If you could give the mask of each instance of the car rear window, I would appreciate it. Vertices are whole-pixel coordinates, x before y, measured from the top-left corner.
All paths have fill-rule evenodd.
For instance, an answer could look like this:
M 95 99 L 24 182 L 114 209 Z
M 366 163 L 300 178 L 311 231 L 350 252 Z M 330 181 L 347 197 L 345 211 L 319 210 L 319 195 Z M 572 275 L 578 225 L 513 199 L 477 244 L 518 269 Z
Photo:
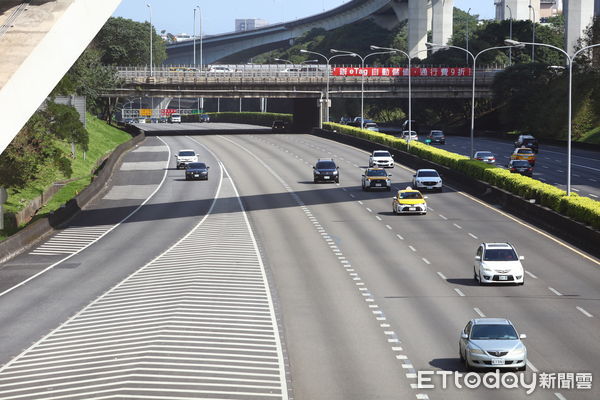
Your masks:
M 322 162 L 318 162 L 316 166 L 319 169 L 335 169 L 336 167 L 334 162 L 330 161 L 320 161 Z
M 481 152 L 477 153 L 478 157 L 493 157 L 493 153 L 489 152 Z
M 511 162 L 511 166 L 516 167 L 529 167 L 529 162 L 525 160 L 514 160 Z
M 510 325 L 491 325 L 483 324 L 477 325 L 477 324 L 472 327 L 470 339 L 473 340 L 514 340 L 518 339 L 517 333 L 514 328 Z
M 503 249 L 488 249 L 485 251 L 484 260 L 487 261 L 515 261 L 518 259 L 514 249 L 505 248 Z
M 191 151 L 180 151 L 179 154 L 179 156 L 187 157 L 191 156 L 195 156 L 195 152 Z
M 533 154 L 533 151 L 530 149 L 521 149 L 517 151 L 519 152 L 517 153 L 522 154 Z

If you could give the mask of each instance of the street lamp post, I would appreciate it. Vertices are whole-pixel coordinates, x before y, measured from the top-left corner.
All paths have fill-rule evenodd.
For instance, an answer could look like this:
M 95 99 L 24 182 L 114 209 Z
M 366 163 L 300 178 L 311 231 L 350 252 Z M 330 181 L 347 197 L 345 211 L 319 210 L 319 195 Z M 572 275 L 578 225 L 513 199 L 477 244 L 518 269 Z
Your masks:
M 512 11 L 509 5 L 507 3 L 506 7 L 509 11 L 510 18 L 509 27 L 509 39 L 512 40 L 512 23 L 513 25 Z M 513 47 L 509 48 L 509 65 L 512 65 L 512 48 Z
M 469 45 L 469 20 L 471 7 L 467 10 L 466 29 L 466 49 L 468 53 Z M 466 54 L 466 59 L 467 65 L 469 60 L 468 56 L 470 55 Z
M 323 54 L 317 52 L 305 50 L 304 48 L 300 50 L 301 53 L 312 54 L 322 57 L 326 60 L 326 97 L 325 118 L 326 122 L 329 122 L 330 118 L 329 112 L 330 104 L 329 92 L 330 78 L 330 61 L 334 58 L 344 56 L 353 56 L 349 54 L 340 54 L 328 57 Z M 307 61 L 313 61 L 312 59 Z
M 395 53 L 396 51 L 375 52 L 368 54 L 363 57 L 354 52 L 342 50 L 331 49 L 331 53 L 339 53 L 352 56 L 357 57 L 361 59 L 361 71 L 360 69 L 361 77 L 361 123 L 360 127 L 364 129 L 364 85 L 365 69 L 364 71 L 365 60 L 369 57 L 374 55 Z
M 529 3 L 528 7 L 532 12 L 533 13 L 532 26 L 532 43 L 535 43 L 535 26 L 536 20 L 535 15 L 535 11 L 534 7 L 530 4 Z M 532 53 L 531 57 L 532 59 L 532 63 L 536 62 L 535 61 L 535 45 L 533 45 L 532 48 Z
M 427 42 L 426 45 L 431 47 L 446 48 L 451 48 L 461 50 L 466 52 L 468 56 L 471 56 L 473 62 L 472 81 L 472 94 L 471 115 L 470 138 L 470 153 L 469 157 L 473 159 L 474 151 L 474 125 L 475 103 L 475 93 L 476 71 L 476 61 L 479 56 L 484 53 L 493 50 L 508 49 L 511 45 L 502 46 L 498 46 L 485 49 L 479 52 L 475 55 L 468 50 L 464 48 L 456 46 L 450 45 L 441 45 Z
M 567 153 L 567 196 L 571 195 L 571 150 L 572 128 L 572 86 L 573 62 L 578 54 L 586 50 L 600 46 L 600 43 L 587 46 L 580 49 L 571 56 L 564 50 L 558 47 L 549 44 L 541 43 L 533 43 L 521 42 L 513 40 L 505 40 L 505 44 L 513 46 L 518 46 L 527 45 L 548 47 L 559 51 L 563 53 L 569 65 L 568 94 L 568 130 Z
M 393 48 L 388 48 L 371 45 L 370 48 L 372 50 L 383 50 L 399 52 L 406 56 L 408 63 L 408 130 L 409 132 L 407 142 L 407 147 L 410 148 L 410 144 L 412 137 L 412 104 L 411 91 L 412 93 L 411 84 L 411 59 L 410 55 L 406 52 L 402 50 Z
M 152 8 L 150 4 L 146 2 L 146 6 L 147 6 L 149 10 L 150 20 L 149 19 L 150 25 L 150 76 L 153 76 L 153 35 L 152 14 Z
M 195 6 L 193 10 L 193 64 L 195 67 L 196 63 L 196 10 L 199 10 L 200 8 L 199 6 Z

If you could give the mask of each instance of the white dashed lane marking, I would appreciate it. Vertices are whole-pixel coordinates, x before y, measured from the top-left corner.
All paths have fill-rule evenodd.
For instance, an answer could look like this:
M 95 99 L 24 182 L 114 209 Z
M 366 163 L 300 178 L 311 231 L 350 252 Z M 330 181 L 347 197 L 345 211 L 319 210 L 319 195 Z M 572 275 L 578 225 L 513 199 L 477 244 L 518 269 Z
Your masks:
M 562 293 L 561 293 L 557 290 L 551 287 L 548 287 L 548 289 L 558 296 L 562 296 Z
M 576 309 L 578 310 L 587 317 L 592 318 L 593 318 L 593 315 L 581 307 L 577 306 Z
M 172 398 L 175 392 L 178 398 L 220 398 L 237 399 L 260 398 L 287 399 L 288 395 L 281 342 L 264 267 L 247 218 L 231 179 L 225 179 L 207 216 L 185 237 L 164 253 L 129 277 L 0 369 L 0 399 L 133 398 Z
M 465 295 L 460 289 L 456 288 L 454 288 L 454 290 L 459 296 L 464 297 L 465 297 Z

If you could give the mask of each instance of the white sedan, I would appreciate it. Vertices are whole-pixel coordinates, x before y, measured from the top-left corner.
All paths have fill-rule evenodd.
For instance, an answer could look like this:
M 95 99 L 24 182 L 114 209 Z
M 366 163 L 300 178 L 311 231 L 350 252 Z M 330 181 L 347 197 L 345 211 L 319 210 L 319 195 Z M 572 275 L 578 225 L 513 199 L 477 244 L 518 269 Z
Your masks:
M 394 162 L 393 157 L 388 151 L 384 150 L 376 150 L 369 156 L 369 167 L 373 167 L 392 168 L 394 167 Z
M 438 172 L 434 169 L 419 169 L 413 176 L 413 187 L 418 190 L 433 190 L 442 191 L 443 183 L 442 179 Z

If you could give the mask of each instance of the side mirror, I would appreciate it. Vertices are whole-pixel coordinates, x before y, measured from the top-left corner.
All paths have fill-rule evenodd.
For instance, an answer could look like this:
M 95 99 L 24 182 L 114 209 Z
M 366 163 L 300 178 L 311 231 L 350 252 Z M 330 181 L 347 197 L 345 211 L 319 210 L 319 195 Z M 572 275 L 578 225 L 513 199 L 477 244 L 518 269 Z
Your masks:
M 207 170 L 211 168 L 209 166 L 205 167 L 207 168 Z
M 388 174 L 389 177 L 393 176 L 391 175 L 393 174 Z
M 481 261 L 481 256 L 477 255 L 474 257 L 476 261 Z
M 462 332 L 461 334 L 461 338 L 464 339 L 468 339 L 468 335 L 466 333 Z
M 414 177 L 416 177 L 416 174 L 411 175 Z
M 363 177 L 365 177 L 364 173 L 362 176 Z
M 522 339 L 526 339 L 527 338 L 526 334 L 522 334 L 524 333 L 520 334 L 519 338 Z
M 523 260 L 526 258 L 523 256 L 519 256 L 519 260 Z

